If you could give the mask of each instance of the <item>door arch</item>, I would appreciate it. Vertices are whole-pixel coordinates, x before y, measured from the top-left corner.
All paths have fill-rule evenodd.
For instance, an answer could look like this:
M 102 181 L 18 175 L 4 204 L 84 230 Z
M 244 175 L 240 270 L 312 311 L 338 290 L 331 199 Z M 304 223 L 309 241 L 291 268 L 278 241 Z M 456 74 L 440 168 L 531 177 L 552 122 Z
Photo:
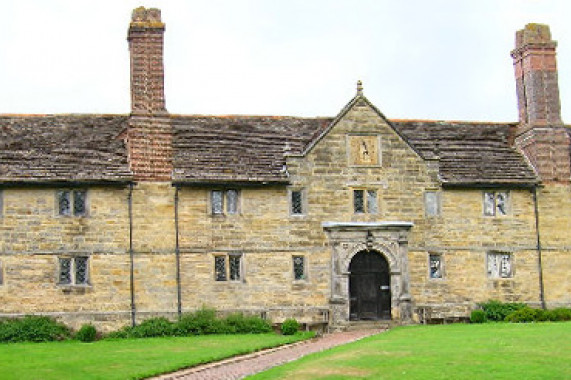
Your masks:
M 350 320 L 368 320 L 391 319 L 391 305 L 390 272 L 388 263 L 383 255 L 376 251 L 363 250 L 357 253 L 352 259 L 349 266 L 349 282 L 350 316 Z

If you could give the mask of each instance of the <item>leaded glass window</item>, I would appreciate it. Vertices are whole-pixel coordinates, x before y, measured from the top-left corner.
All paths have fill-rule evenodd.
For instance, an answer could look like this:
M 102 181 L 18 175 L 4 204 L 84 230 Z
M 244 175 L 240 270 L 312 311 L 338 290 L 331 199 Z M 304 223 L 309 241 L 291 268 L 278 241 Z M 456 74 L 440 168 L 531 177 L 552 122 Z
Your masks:
M 442 264 L 442 258 L 440 255 L 430 254 L 429 256 L 430 274 L 430 278 L 436 279 L 441 278 L 443 277 Z
M 489 216 L 502 216 L 508 214 L 508 204 L 509 192 L 484 192 L 484 215 Z
M 71 213 L 71 200 L 70 193 L 72 193 L 68 190 L 62 190 L 57 192 L 58 211 L 59 215 L 70 215 Z
M 228 214 L 236 214 L 238 211 L 238 191 L 234 189 L 231 189 L 226 191 L 226 206 L 227 204 L 226 210 Z
M 303 204 L 302 191 L 300 190 L 294 190 L 292 191 L 291 192 L 291 214 L 296 215 L 304 214 L 303 213 Z
M 218 281 L 225 281 L 227 280 L 226 273 L 226 263 L 225 256 L 215 256 L 215 263 L 214 261 L 215 269 L 215 280 Z
M 365 211 L 364 206 L 365 208 L 364 199 L 364 190 L 354 190 L 353 194 L 354 212 L 357 213 L 364 213 Z
M 305 279 L 305 269 L 304 256 L 293 256 L 293 267 L 294 279 L 297 280 L 301 280 Z
M 240 280 L 241 276 L 241 256 L 239 255 L 230 255 L 229 258 L 229 264 L 230 280 L 235 281 L 236 281 Z
M 60 284 L 71 284 L 72 282 L 72 259 L 70 258 L 59 258 L 59 280 L 58 280 Z
M 512 258 L 512 254 L 500 253 L 488 253 L 487 262 L 487 266 L 488 276 L 494 278 L 509 278 L 513 277 Z
M 219 190 L 213 190 L 211 194 L 212 213 L 215 214 L 223 214 L 223 192 Z
M 86 191 L 84 190 L 74 190 L 73 193 L 73 212 L 75 216 L 82 216 L 86 214 Z
M 86 257 L 76 257 L 74 261 L 75 261 L 75 284 L 87 284 L 88 282 L 88 258 Z
M 378 209 L 377 196 L 377 192 L 374 190 L 367 190 L 367 212 L 370 213 L 377 213 Z

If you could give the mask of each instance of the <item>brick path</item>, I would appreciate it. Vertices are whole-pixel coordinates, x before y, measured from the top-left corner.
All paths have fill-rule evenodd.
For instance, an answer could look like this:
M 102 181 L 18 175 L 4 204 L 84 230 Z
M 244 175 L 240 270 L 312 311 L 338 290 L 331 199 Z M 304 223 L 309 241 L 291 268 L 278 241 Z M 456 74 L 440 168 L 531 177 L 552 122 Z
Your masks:
M 311 353 L 322 351 L 337 346 L 361 339 L 365 337 L 379 333 L 385 330 L 357 330 L 359 331 L 341 332 L 327 334 L 322 337 L 289 345 L 261 351 L 191 368 L 153 378 L 156 380 L 204 380 L 241 379 L 245 377 L 262 371 L 300 358 Z

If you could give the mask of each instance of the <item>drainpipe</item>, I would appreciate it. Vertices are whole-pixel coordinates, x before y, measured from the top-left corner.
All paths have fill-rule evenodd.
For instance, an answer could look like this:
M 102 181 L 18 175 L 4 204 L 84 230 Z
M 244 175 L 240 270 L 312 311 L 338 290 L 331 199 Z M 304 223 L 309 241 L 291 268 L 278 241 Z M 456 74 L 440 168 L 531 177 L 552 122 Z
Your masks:
M 542 263 L 542 251 L 540 235 L 539 222 L 539 213 L 537 193 L 537 185 L 534 185 L 532 192 L 534 204 L 535 220 L 536 233 L 537 243 L 538 263 L 539 279 L 540 293 L 540 297 L 541 305 L 542 309 L 546 309 L 545 297 L 544 292 L 543 270 Z
M 133 187 L 133 183 L 130 183 L 129 186 L 128 202 L 129 224 L 129 244 L 130 266 L 130 285 L 131 311 L 131 325 L 134 326 L 136 325 L 136 310 L 135 299 L 134 276 L 134 260 L 133 237 L 133 220 L 132 203 Z
M 175 204 L 175 238 L 176 236 L 175 243 L 176 267 L 176 273 L 177 295 L 177 308 L 178 318 L 180 319 L 182 314 L 181 293 L 180 263 L 180 256 L 179 233 L 179 215 L 178 211 L 179 199 L 179 188 L 177 185 L 175 188 L 175 196 L 174 200 Z

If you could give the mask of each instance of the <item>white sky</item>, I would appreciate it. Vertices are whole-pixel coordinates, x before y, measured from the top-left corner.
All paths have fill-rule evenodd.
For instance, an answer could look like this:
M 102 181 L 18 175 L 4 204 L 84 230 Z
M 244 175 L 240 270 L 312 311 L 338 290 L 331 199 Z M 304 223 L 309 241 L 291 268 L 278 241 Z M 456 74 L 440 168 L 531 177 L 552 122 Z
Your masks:
M 517 121 L 517 111 L 512 62 L 509 53 L 514 46 L 514 32 L 530 22 L 549 23 L 554 40 L 558 41 L 558 61 L 563 121 L 571 123 L 571 72 L 571 1 L 566 0 L 245 0 L 2 0 L 2 21 L 0 29 L 0 113 L 128 113 L 130 109 L 129 80 L 129 61 L 126 35 L 132 9 L 141 5 L 161 8 L 163 20 L 167 26 L 165 37 L 166 109 L 175 114 L 249 114 L 305 116 L 335 116 L 354 95 L 356 80 L 363 80 L 365 95 L 389 118 L 452 120 Z

